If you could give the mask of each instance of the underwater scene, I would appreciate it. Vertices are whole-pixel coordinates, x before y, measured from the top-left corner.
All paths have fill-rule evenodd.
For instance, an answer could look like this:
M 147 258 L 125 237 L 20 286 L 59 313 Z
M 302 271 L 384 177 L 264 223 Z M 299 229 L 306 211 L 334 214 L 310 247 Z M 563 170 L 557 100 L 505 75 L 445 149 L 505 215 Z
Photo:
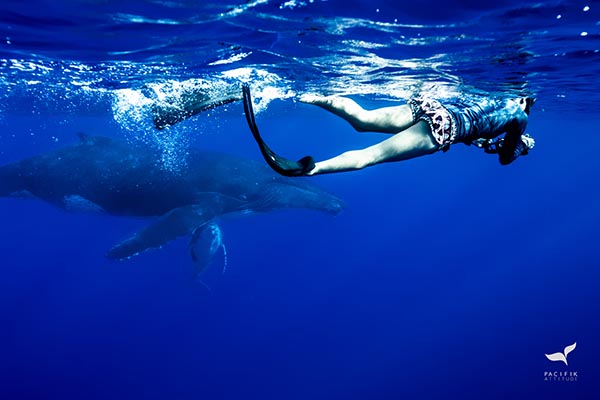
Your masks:
M 600 257 L 595 235 L 600 233 L 600 131 L 600 1 L 529 1 L 253 0 L 249 1 L 141 0 L 3 0 L 0 7 L 0 274 L 0 399 L 599 399 L 600 393 Z

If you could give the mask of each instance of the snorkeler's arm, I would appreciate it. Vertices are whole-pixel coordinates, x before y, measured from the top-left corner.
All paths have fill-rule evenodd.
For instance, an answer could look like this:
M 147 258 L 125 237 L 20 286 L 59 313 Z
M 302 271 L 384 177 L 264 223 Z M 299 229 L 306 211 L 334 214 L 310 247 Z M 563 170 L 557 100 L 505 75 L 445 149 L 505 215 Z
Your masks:
M 522 155 L 527 155 L 530 148 L 533 148 L 534 140 L 528 135 L 524 134 L 525 125 L 518 125 L 513 128 L 508 130 L 501 143 L 498 144 L 498 148 L 499 160 L 502 165 L 508 165 Z

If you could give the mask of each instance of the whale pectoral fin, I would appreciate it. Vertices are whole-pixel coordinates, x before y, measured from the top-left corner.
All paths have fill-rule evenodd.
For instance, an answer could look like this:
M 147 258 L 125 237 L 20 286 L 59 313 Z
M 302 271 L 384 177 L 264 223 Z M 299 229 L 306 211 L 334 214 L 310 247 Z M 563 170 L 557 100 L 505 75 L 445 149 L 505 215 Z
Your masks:
M 212 220 L 218 213 L 209 206 L 205 205 L 192 205 L 171 210 L 157 221 L 139 231 L 131 237 L 120 243 L 111 249 L 107 254 L 107 258 L 119 260 L 129 258 L 149 249 L 160 247 L 170 241 L 182 236 L 191 234 L 194 230 Z
M 195 195 L 196 204 L 173 209 L 161 217 L 153 224 L 144 228 L 128 239 L 115 246 L 108 252 L 107 257 L 111 259 L 123 259 L 132 257 L 146 250 L 159 247 L 179 237 L 192 234 L 196 230 L 217 216 L 242 209 L 245 204 L 242 200 L 215 192 L 200 192 Z

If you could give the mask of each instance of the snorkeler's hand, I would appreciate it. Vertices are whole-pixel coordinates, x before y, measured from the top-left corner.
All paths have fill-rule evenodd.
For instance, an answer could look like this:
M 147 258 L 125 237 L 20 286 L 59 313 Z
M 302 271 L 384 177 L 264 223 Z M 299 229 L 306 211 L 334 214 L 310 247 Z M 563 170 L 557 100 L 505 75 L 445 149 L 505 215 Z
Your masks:
M 535 146 L 535 140 L 528 134 L 524 134 L 521 136 L 521 140 L 529 150 L 533 149 Z
M 497 138 L 495 139 L 478 139 L 473 141 L 472 144 L 479 148 L 483 148 L 486 153 L 491 154 L 497 154 L 500 150 L 503 144 L 504 138 Z
M 474 145 L 476 147 L 481 148 L 485 148 L 489 146 L 489 140 L 487 139 L 480 138 L 472 141 L 470 144 Z

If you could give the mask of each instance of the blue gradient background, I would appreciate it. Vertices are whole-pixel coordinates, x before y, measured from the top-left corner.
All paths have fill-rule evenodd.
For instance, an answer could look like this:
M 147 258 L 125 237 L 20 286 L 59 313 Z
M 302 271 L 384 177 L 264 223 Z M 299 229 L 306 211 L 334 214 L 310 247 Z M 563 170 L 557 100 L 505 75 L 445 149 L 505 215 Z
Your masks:
M 112 245 L 148 222 L 143 220 L 64 212 L 37 200 L 0 199 L 0 399 L 332 399 L 596 399 L 600 390 L 600 315 L 598 234 L 600 217 L 598 112 L 559 111 L 554 98 L 540 98 L 532 112 L 528 131 L 538 140 L 535 150 L 506 168 L 480 151 L 459 144 L 446 153 L 346 174 L 315 177 L 313 181 L 345 199 L 348 208 L 336 218 L 305 210 L 290 210 L 222 222 L 228 253 L 228 271 L 209 270 L 203 278 L 210 290 L 194 282 L 185 239 L 125 262 L 109 262 L 103 255 Z M 318 159 L 380 141 L 385 135 L 354 132 L 348 124 L 317 108 L 286 100 L 273 102 L 256 120 L 274 149 L 292 157 L 311 153 Z M 68 117 L 29 113 L 26 101 L 1 116 L 0 160 L 3 164 L 58 147 L 49 137 L 60 132 L 61 145 L 76 141 L 75 131 L 118 137 L 122 134 L 107 109 Z M 193 138 L 193 145 L 261 160 L 238 104 L 215 114 L 219 129 Z M 578 382 L 544 382 L 543 371 L 578 371 Z M 577 349 L 569 355 L 569 367 L 548 361 L 543 354 L 557 352 L 577 341 Z M 413 8 L 415 21 L 424 19 L 421 6 Z M 367 7 L 361 2 L 351 2 L 357 14 Z M 575 93 L 568 100 L 575 104 L 587 101 Z M 369 107 L 384 104 L 362 99 Z M 463 11 L 478 12 L 476 5 Z

